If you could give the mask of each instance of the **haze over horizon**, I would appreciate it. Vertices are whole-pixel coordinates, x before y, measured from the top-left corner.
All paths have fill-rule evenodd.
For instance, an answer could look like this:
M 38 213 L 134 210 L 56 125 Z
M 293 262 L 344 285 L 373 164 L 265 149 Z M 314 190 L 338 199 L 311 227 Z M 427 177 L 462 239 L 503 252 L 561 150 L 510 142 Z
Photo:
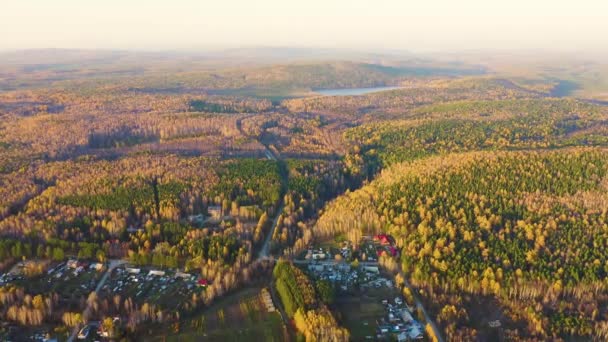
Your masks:
M 260 46 L 287 46 L 356 49 L 405 50 L 418 52 L 494 49 L 573 51 L 605 51 L 604 35 L 608 30 L 608 4 L 598 0 L 584 0 L 577 2 L 541 0 L 533 2 L 518 0 L 498 5 L 479 0 L 449 1 L 435 0 L 412 3 L 389 0 L 371 2 L 362 0 L 306 1 L 299 6 L 279 0 L 246 1 L 242 0 L 212 1 L 177 0 L 173 1 L 95 1 L 57 0 L 53 1 L 26 0 L 3 3 L 0 7 L 0 50 L 43 48 L 157 50 L 187 50 Z

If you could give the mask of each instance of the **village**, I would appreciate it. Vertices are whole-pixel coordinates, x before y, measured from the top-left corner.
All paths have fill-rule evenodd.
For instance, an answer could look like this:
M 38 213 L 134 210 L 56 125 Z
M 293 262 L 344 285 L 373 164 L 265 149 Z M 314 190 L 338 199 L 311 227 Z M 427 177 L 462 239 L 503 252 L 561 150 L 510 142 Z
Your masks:
M 423 325 L 413 316 L 413 308 L 406 303 L 402 297 L 399 289 L 390 275 L 382 271 L 377 261 L 380 256 L 384 255 L 392 257 L 398 256 L 397 249 L 394 245 L 394 239 L 385 233 L 371 237 L 363 237 L 357 251 L 353 250 L 352 243 L 344 241 L 338 246 L 315 247 L 311 246 L 301 260 L 294 260 L 294 264 L 301 266 L 312 279 L 319 280 L 325 280 L 333 284 L 337 292 L 336 297 L 367 298 L 371 301 L 376 301 L 375 306 L 382 309 L 376 311 L 375 326 L 375 336 L 368 335 L 364 337 L 373 339 L 406 341 L 423 339 L 424 335 Z M 359 261 L 359 257 L 364 257 L 366 261 Z M 370 323 L 364 321 L 365 326 Z
M 91 262 L 77 259 L 69 259 L 64 262 L 40 262 L 31 260 L 19 262 L 7 272 L 0 275 L 0 286 L 14 285 L 23 287 L 32 293 L 58 293 L 61 304 L 68 306 L 77 305 L 83 298 L 87 298 L 91 293 L 97 291 L 98 296 L 112 296 L 119 295 L 125 298 L 130 298 L 139 303 L 147 302 L 173 308 L 180 309 L 195 292 L 201 292 L 209 285 L 209 281 L 196 275 L 183 272 L 176 269 L 162 270 L 152 267 L 137 267 L 131 266 L 121 261 L 116 261 L 119 265 L 111 269 L 110 263 Z M 99 321 L 91 320 L 79 329 L 75 339 L 80 340 L 98 340 L 108 336 Z M 42 328 L 24 330 L 25 337 L 38 341 L 54 341 L 47 337 L 49 331 Z M 114 317 L 115 322 L 120 321 L 120 317 Z M 33 276 L 31 269 L 37 270 Z
M 150 303 L 164 304 L 169 307 L 174 305 L 177 310 L 184 303 L 175 299 L 185 299 L 190 297 L 195 292 L 199 292 L 210 284 L 208 280 L 195 275 L 177 270 L 162 270 L 152 267 L 138 267 L 123 265 L 114 269 L 107 281 L 100 290 L 102 294 L 106 293 L 109 294 L 132 298 L 136 301 L 146 301 Z
M 0 285 L 4 285 L 15 284 L 37 292 L 53 291 L 58 293 L 64 301 L 70 302 L 80 295 L 87 295 L 94 290 L 97 283 L 106 269 L 105 263 L 81 261 L 74 259 L 70 259 L 65 262 L 61 262 L 53 264 L 48 262 L 43 263 L 35 260 L 22 261 L 17 263 L 12 269 L 0 276 Z M 33 267 L 37 270 L 32 271 Z
M 137 266 L 119 260 L 103 263 L 71 258 L 64 262 L 51 262 L 39 263 L 34 260 L 18 262 L 11 270 L 0 276 L 0 284 L 5 285 L 12 284 L 24 286 L 32 291 L 53 291 L 58 293 L 63 303 L 75 303 L 96 291 L 98 296 L 130 298 L 136 303 L 141 304 L 145 302 L 176 310 L 183 310 L 192 296 L 203 291 L 210 284 L 208 280 L 198 274 L 184 272 L 177 269 L 171 269 L 148 266 Z M 392 276 L 381 269 L 377 260 L 382 256 L 397 257 L 398 253 L 391 236 L 383 234 L 363 237 L 356 250 L 349 241 L 341 241 L 332 245 L 320 247 L 311 246 L 301 258 L 292 261 L 300 267 L 314 280 L 322 280 L 330 282 L 335 289 L 337 298 L 365 298 L 365 301 L 373 301 L 377 310 L 370 312 L 365 324 L 368 328 L 365 337 L 383 340 L 415 340 L 423 337 L 423 326 L 414 318 L 412 309 L 402 298 L 401 293 Z M 80 340 L 104 339 L 107 335 L 99 321 L 91 320 L 79 329 L 75 339 Z M 266 291 L 262 297 L 268 312 L 275 312 L 275 304 Z M 37 331 L 32 337 L 38 340 L 42 333 Z M 32 269 L 38 271 L 38 276 L 31 277 Z M 121 317 L 114 317 L 115 321 L 119 324 Z

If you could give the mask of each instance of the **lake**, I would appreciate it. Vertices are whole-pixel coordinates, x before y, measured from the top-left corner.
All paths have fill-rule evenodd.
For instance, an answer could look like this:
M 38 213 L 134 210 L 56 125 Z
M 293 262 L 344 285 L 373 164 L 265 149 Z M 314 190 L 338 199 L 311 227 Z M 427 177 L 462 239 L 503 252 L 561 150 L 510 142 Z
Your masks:
M 324 96 L 351 96 L 362 95 L 370 93 L 385 91 L 399 89 L 402 87 L 394 86 L 384 86 L 382 87 L 358 88 L 352 88 L 330 89 L 320 89 L 314 90 L 314 92 Z

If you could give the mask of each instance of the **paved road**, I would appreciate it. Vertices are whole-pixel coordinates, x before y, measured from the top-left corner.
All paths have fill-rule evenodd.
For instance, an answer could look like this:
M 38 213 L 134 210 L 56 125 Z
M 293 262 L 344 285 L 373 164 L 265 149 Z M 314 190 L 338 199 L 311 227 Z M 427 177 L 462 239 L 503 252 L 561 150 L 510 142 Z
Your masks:
M 284 208 L 283 198 L 281 196 L 281 200 L 276 212 L 272 225 L 267 234 L 263 245 L 259 252 L 258 259 L 266 258 L 270 256 L 270 244 L 272 240 L 272 237 L 277 226 L 280 215 Z
M 95 289 L 95 293 L 98 293 L 102 288 L 112 272 L 114 268 L 121 265 L 127 262 L 123 260 L 110 260 L 107 270 L 98 283 Z M 78 325 L 74 327 L 74 328 L 69 338 L 68 337 L 68 342 L 72 342 L 76 338 L 78 333 L 82 326 Z M 91 309 L 87 300 L 87 306 L 86 306 L 82 316 L 85 318 L 87 317 L 91 310 Z
M 280 216 L 283 211 L 284 207 L 283 196 L 281 195 L 279 204 L 276 211 L 271 227 L 265 238 L 264 244 L 260 250 L 258 257 L 258 260 L 264 258 L 269 257 L 270 253 L 270 246 L 274 232 L 276 229 L 278 222 Z M 268 159 L 271 160 L 277 161 L 277 158 L 269 148 L 268 146 L 264 145 L 265 149 L 265 154 Z

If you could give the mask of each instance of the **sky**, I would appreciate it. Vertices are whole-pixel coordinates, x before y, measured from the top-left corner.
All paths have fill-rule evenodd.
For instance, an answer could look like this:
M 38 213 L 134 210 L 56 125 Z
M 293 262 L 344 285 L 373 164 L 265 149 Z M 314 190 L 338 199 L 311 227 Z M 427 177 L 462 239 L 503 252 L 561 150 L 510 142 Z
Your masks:
M 603 0 L 292 0 L 26 0 L 0 0 L 0 49 L 61 48 L 160 50 L 251 47 L 260 46 L 318 47 L 423 51 L 494 49 L 601 50 L 608 48 L 608 1 Z

